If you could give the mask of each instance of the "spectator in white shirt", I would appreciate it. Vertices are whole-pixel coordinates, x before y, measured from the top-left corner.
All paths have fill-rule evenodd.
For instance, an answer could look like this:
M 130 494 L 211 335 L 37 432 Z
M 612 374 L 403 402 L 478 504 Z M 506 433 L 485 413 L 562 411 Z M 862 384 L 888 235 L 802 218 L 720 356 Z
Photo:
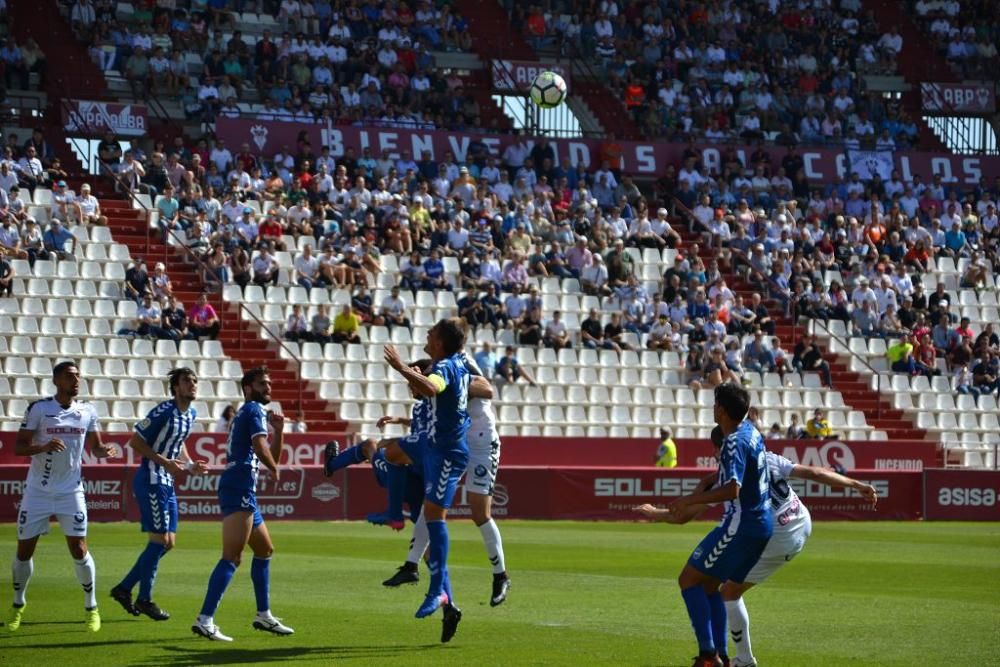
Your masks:
M 391 290 L 390 295 L 384 298 L 380 309 L 382 317 L 387 327 L 399 326 L 411 328 L 411 324 L 406 315 L 406 305 L 404 301 L 400 296 L 400 290 L 398 286 L 394 286 Z
M 269 249 L 266 246 L 261 248 L 260 253 L 252 260 L 253 282 L 262 287 L 268 284 L 277 285 L 279 274 L 279 266 L 276 260 L 270 253 Z
M 312 246 L 307 244 L 296 258 L 294 262 L 294 267 L 296 275 L 296 282 L 308 291 L 314 286 L 322 286 L 322 276 L 320 272 L 320 264 L 319 259 L 312 253 Z

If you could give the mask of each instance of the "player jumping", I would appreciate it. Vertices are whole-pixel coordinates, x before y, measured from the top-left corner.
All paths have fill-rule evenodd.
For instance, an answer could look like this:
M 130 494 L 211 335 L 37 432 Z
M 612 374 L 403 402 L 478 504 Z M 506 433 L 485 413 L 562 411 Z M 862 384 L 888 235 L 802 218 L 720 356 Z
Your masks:
M 749 627 L 749 617 L 742 597 L 750 588 L 767 580 L 775 571 L 802 551 L 811 532 L 811 515 L 787 481 L 791 478 L 817 482 L 828 486 L 853 489 L 874 505 L 878 498 L 876 490 L 870 485 L 823 468 L 793 463 L 786 458 L 768 451 L 766 457 L 770 478 L 770 499 L 774 516 L 774 532 L 758 562 L 749 573 L 743 583 L 727 581 L 721 589 L 737 654 L 730 663 L 734 667 L 756 667 L 756 661 L 752 654 Z M 655 521 L 682 524 L 694 519 L 707 509 L 707 505 L 690 505 L 678 514 L 646 504 L 636 508 L 644 516 Z M 711 439 L 718 453 L 723 443 L 722 430 L 717 426 L 712 432 Z
M 283 445 L 284 416 L 264 410 L 271 399 L 271 382 L 266 368 L 254 368 L 244 374 L 241 385 L 246 401 L 233 420 L 227 447 L 227 465 L 221 476 L 218 491 L 223 518 L 223 553 L 210 578 L 201 612 L 191 630 L 196 634 L 214 641 L 232 641 L 231 637 L 224 635 L 214 621 L 214 614 L 240 562 L 243 550 L 248 543 L 254 554 L 251 571 L 258 612 L 252 624 L 252 628 L 280 635 L 291 635 L 294 631 L 271 614 L 269 599 L 269 568 L 273 547 L 267 528 L 258 509 L 255 494 L 259 467 L 262 462 L 277 482 L 279 475 L 278 463 Z M 268 425 L 275 431 L 272 441 L 268 445 Z
M 19 630 L 26 604 L 25 593 L 33 571 L 33 554 L 40 536 L 48 533 L 50 516 L 55 515 L 65 536 L 74 564 L 75 574 L 85 594 L 85 625 L 90 632 L 97 632 L 102 627 L 95 593 L 96 569 L 86 541 L 88 517 L 82 481 L 82 457 L 85 444 L 98 458 L 118 457 L 120 450 L 113 444 L 104 445 L 101 441 L 96 411 L 91 404 L 75 400 L 80 388 L 80 373 L 74 361 L 62 361 L 53 368 L 53 380 L 56 390 L 54 397 L 34 401 L 28 408 L 15 441 L 15 455 L 32 457 L 25 489 L 18 511 L 18 536 L 17 551 L 12 563 L 14 598 L 7 625 L 10 632 Z
M 208 473 L 204 462 L 192 461 L 185 444 L 198 415 L 191 405 L 196 397 L 198 379 L 192 369 L 183 367 L 170 371 L 167 376 L 173 399 L 162 402 L 150 411 L 144 419 L 137 424 L 128 445 L 143 457 L 134 479 L 133 490 L 141 514 L 141 530 L 149 535 L 148 543 L 130 571 L 111 591 L 111 596 L 129 613 L 136 616 L 142 613 L 156 621 L 169 620 L 170 614 L 160 608 L 151 598 L 160 559 L 175 545 L 178 515 L 177 501 L 173 483 L 174 476 L 187 472 Z M 132 590 L 138 582 L 139 592 L 136 601 L 132 603 Z
M 724 383 L 715 388 L 714 416 L 725 437 L 719 460 L 718 487 L 708 491 L 699 491 L 675 500 L 669 507 L 670 511 L 680 513 L 688 506 L 726 502 L 722 522 L 708 534 L 694 551 L 680 574 L 678 582 L 699 646 L 699 655 L 694 662 L 694 667 L 723 667 L 727 641 L 727 615 L 720 588 L 723 581 L 743 582 L 762 554 L 773 531 L 773 517 L 769 496 L 769 478 L 763 437 L 746 417 L 749 407 L 749 394 L 744 388 L 733 383 Z

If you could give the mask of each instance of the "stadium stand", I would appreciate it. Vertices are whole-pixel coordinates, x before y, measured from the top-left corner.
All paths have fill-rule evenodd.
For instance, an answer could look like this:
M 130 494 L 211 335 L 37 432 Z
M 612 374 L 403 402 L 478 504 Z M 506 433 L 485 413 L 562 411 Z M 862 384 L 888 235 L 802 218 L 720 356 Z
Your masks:
M 393 63 L 426 54 L 428 70 L 441 51 L 474 51 L 489 57 L 520 43 L 540 55 L 603 53 L 595 66 L 606 80 L 574 87 L 602 122 L 620 136 L 756 142 L 746 158 L 724 148 L 721 172 L 706 171 L 692 143 L 681 163 L 641 190 L 612 165 L 591 165 L 590 171 L 545 166 L 546 148 L 537 144 L 521 167 L 502 155 L 474 154 L 467 160 L 362 154 L 333 159 L 319 147 L 262 156 L 250 146 L 226 146 L 210 135 L 182 136 L 173 125 L 126 155 L 101 155 L 123 180 L 94 185 L 109 227 L 72 228 L 80 242 L 71 260 L 14 260 L 13 296 L 0 301 L 0 339 L 11 353 L 1 422 L 15 424 L 24 391 L 41 382 L 46 362 L 81 349 L 95 399 L 106 396 L 108 419 L 124 425 L 156 363 L 187 358 L 211 383 L 203 427 L 213 422 L 233 392 L 237 366 L 268 361 L 276 371 L 277 398 L 286 412 L 302 409 L 311 430 L 373 433 L 377 417 L 405 409 L 405 384 L 386 376 L 380 348 L 391 341 L 415 359 L 427 328 L 442 316 L 463 315 L 473 327 L 473 352 L 507 370 L 514 355 L 524 375 L 509 380 L 497 374 L 502 435 L 649 437 L 666 424 L 679 436 L 706 437 L 711 426 L 710 387 L 731 376 L 750 387 L 763 431 L 823 409 L 834 435 L 846 439 L 931 438 L 961 446 L 965 463 L 991 463 L 988 446 L 996 441 L 997 337 L 985 326 L 996 321 L 1000 178 L 970 186 L 914 180 L 806 182 L 797 144 L 902 149 L 935 144 L 905 106 L 865 89 L 866 75 L 890 76 L 907 67 L 909 44 L 921 37 L 908 21 L 895 30 L 865 2 L 814 3 L 814 14 L 784 7 L 774 30 L 765 5 L 740 1 L 695 8 L 683 23 L 657 15 L 656 5 L 598 3 L 596 15 L 566 1 L 547 15 L 517 3 L 472 12 L 474 2 L 434 8 L 422 2 L 412 21 L 375 2 L 347 25 L 354 40 L 375 37 L 326 83 L 326 49 L 312 38 L 339 30 L 334 14 L 288 16 L 289 3 L 264 3 L 261 12 L 217 13 L 200 20 L 180 4 L 170 12 L 145 3 L 97 3 L 94 25 L 73 21 L 72 32 L 89 50 L 112 94 L 127 99 L 151 89 L 206 130 L 227 114 L 279 120 L 506 129 L 480 75 L 433 74 L 430 95 L 401 92 L 395 108 L 368 114 L 331 92 L 335 86 L 396 73 Z M 206 289 L 222 323 L 217 341 L 127 340 L 116 332 L 134 327 L 135 301 L 121 299 L 129 262 L 136 257 L 163 263 L 174 293 L 189 307 Z M 172 55 L 163 76 L 129 80 L 127 64 L 143 39 Z M 268 72 L 259 51 L 265 32 L 275 35 L 290 30 L 272 45 L 284 73 Z M 42 222 L 51 210 L 49 189 L 37 187 L 25 211 Z M 231 106 L 210 77 L 228 77 L 236 102 Z M 609 15 L 611 41 L 599 41 L 601 13 Z M 76 161 L 63 144 L 44 160 Z M 408 48 L 418 41 L 436 46 L 436 53 Z M 470 100 L 447 95 L 465 83 Z

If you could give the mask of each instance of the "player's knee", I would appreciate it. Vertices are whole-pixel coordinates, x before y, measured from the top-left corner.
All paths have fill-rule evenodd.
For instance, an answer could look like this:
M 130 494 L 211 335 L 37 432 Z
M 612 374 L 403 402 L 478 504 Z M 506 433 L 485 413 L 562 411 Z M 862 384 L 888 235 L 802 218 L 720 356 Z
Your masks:
M 258 549 L 254 551 L 254 556 L 257 558 L 266 559 L 272 557 L 274 553 L 274 549 L 272 545 L 267 545 Z
M 233 564 L 237 569 L 241 564 L 242 558 L 241 554 L 236 554 L 228 556 L 224 554 L 223 557 L 224 560 L 227 560 Z

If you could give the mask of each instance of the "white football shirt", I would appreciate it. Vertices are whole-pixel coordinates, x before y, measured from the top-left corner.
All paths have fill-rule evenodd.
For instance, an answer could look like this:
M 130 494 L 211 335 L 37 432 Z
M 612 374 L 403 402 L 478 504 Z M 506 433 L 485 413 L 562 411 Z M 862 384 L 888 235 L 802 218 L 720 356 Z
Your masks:
M 81 488 L 81 471 L 83 451 L 87 433 L 98 431 L 98 417 L 93 406 L 87 402 L 74 401 L 65 409 L 53 396 L 33 402 L 27 410 L 21 429 L 33 431 L 32 444 L 43 444 L 54 438 L 60 439 L 67 447 L 61 452 L 44 452 L 32 457 L 26 484 L 29 489 L 56 494 L 74 493 Z
M 799 521 L 807 515 L 805 509 L 796 493 L 787 482 L 796 464 L 782 456 L 767 450 L 766 455 L 766 462 L 769 469 L 770 481 L 770 496 L 772 508 L 774 515 L 774 533 L 786 532 L 796 526 Z

